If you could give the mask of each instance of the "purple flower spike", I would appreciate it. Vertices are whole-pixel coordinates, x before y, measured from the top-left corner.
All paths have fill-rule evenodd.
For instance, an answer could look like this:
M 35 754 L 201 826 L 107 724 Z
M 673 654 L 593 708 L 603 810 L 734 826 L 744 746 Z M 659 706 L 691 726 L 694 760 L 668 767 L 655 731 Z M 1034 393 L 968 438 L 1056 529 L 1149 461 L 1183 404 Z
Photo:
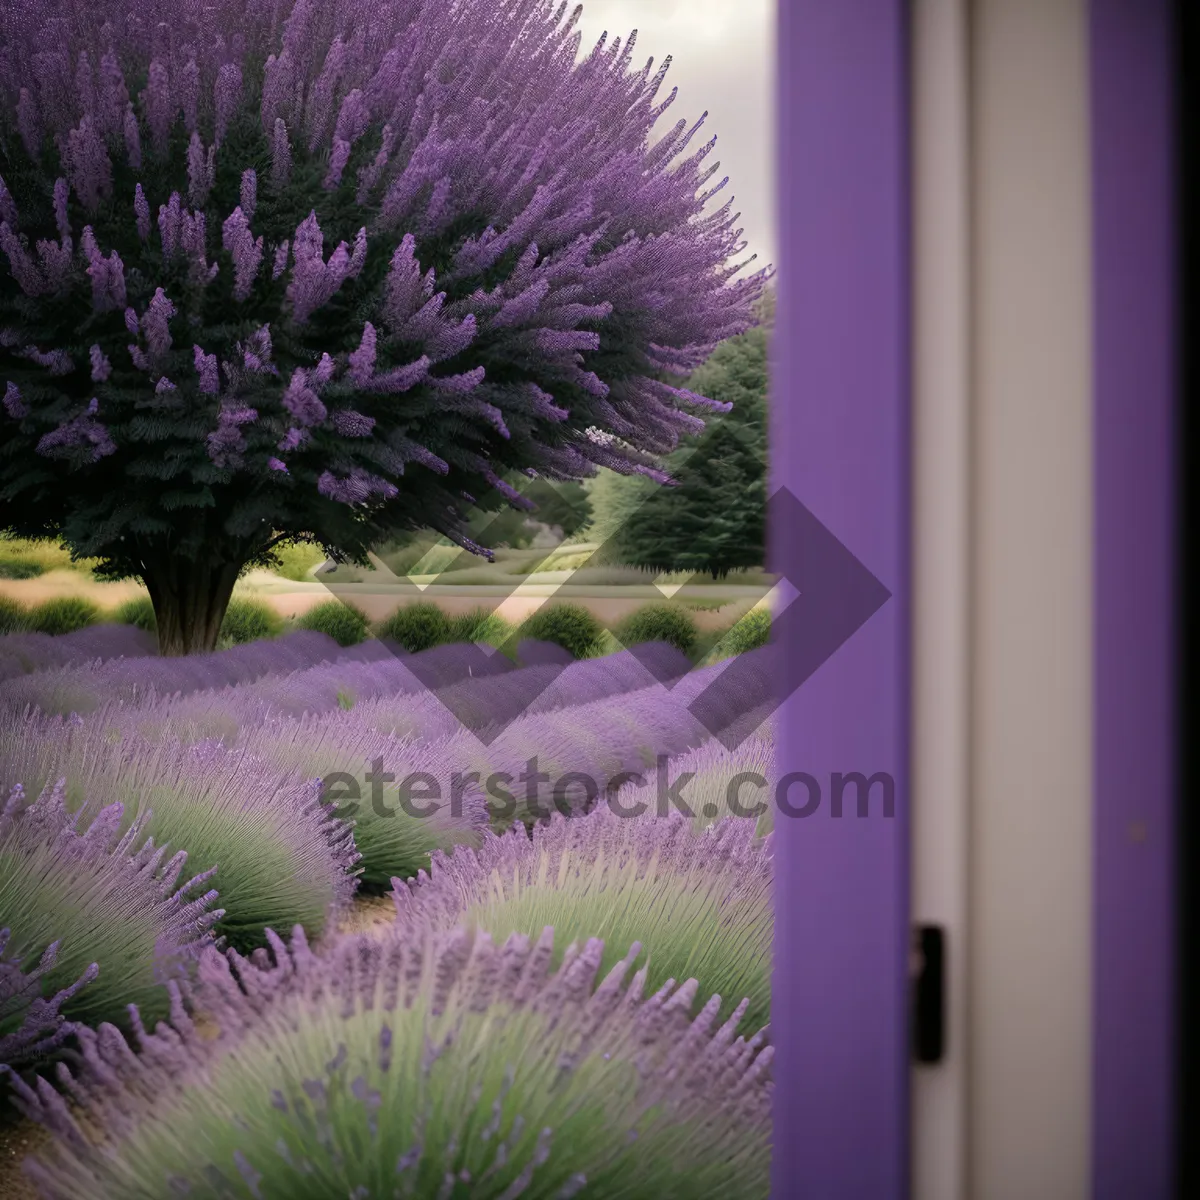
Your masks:
M 619 948 L 605 971 L 606 944 L 595 938 L 564 947 L 548 927 L 537 938 L 423 934 L 412 939 L 349 937 L 317 955 L 299 929 L 253 960 L 206 951 L 197 985 L 153 1033 L 138 1028 L 138 1055 L 115 1029 L 81 1039 L 81 1055 L 60 1077 L 79 1107 L 73 1112 L 50 1086 L 13 1085 L 21 1108 L 56 1136 L 25 1168 L 46 1200 L 76 1200 L 81 1195 L 187 1195 L 222 1179 L 250 1196 L 302 1196 L 319 1178 L 324 1194 L 362 1198 L 381 1194 L 432 1195 L 467 1189 L 501 1197 L 535 1194 L 565 1199 L 587 1190 L 595 1196 L 760 1198 L 769 1188 L 773 1052 L 761 1035 L 738 1037 L 735 1018 L 722 1022 L 712 1002 L 693 1015 L 696 979 L 648 990 L 645 970 L 634 969 L 640 946 Z M 190 1013 L 209 1015 L 220 1033 L 203 1037 Z M 231 1131 L 220 1152 L 202 1130 Z
M 68 810 L 62 781 L 28 804 L 21 785 L 9 788 L 0 813 L 0 848 L 6 864 L 6 928 L 0 932 L 0 1020 L 6 1025 L 21 1021 L 13 1035 L 0 1037 L 0 1063 L 14 1064 L 56 1048 L 73 1029 L 63 1019 L 85 1022 L 115 1021 L 128 1028 L 127 1003 L 140 1004 L 151 1019 L 168 1014 L 167 981 L 187 979 L 203 949 L 213 945 L 212 927 L 223 914 L 212 906 L 218 894 L 205 886 L 214 872 L 194 873 L 181 884 L 188 857 L 182 850 L 170 857 L 143 834 L 149 812 L 126 826 L 122 805 Z M 22 974 L 19 964 L 41 957 L 33 972 Z

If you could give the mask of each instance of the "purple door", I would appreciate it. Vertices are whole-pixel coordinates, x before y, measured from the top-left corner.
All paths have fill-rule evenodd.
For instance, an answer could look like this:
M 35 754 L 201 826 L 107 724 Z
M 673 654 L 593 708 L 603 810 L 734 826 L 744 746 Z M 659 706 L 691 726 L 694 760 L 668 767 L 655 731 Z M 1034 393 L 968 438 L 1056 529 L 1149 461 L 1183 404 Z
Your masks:
M 907 1195 L 907 1039 L 908 385 L 908 195 L 906 6 L 898 0 L 781 0 L 778 10 L 778 197 L 780 285 L 772 377 L 773 487 L 787 490 L 889 593 L 884 603 L 814 672 L 805 634 L 780 639 L 780 687 L 789 697 L 778 714 L 778 776 L 795 784 L 781 800 L 808 816 L 777 819 L 776 932 L 773 1026 L 777 1066 L 773 1177 L 774 1200 L 896 1200 Z M 780 519 L 771 526 L 773 569 L 802 568 L 809 544 L 801 523 Z

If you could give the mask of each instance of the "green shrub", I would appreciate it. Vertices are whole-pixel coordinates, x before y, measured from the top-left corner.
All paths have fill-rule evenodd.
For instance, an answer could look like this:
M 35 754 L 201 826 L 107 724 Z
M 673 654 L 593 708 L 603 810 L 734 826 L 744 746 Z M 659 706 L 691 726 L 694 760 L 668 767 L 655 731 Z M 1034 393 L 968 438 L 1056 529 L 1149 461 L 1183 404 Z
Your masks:
M 771 615 L 769 609 L 762 607 L 756 607 L 746 614 L 723 635 L 706 657 L 706 661 L 716 661 L 741 654 L 765 645 L 769 639 L 771 627 Z
M 319 546 L 305 542 L 300 542 L 278 547 L 274 552 L 279 564 L 273 568 L 275 573 L 287 579 L 300 582 L 308 581 L 311 577 L 309 573 L 313 567 L 324 561 L 325 555 Z
M 429 602 L 418 602 L 400 608 L 378 627 L 378 636 L 394 641 L 410 653 L 418 653 L 456 639 L 451 636 L 452 622 L 439 606 Z
M 235 598 L 230 602 L 220 629 L 219 641 L 227 645 L 240 644 L 277 636 L 284 629 L 284 621 L 275 610 L 262 601 Z
M 28 629 L 51 635 L 67 634 L 94 624 L 100 619 L 101 614 L 97 605 L 82 597 L 66 596 L 45 601 L 30 610 Z
M 20 580 L 34 578 L 44 573 L 44 567 L 37 561 L 26 559 L 9 559 L 0 561 L 0 579 Z
M 677 606 L 668 604 L 649 604 L 640 608 L 620 622 L 614 632 L 619 642 L 625 647 L 650 642 L 664 642 L 690 656 L 695 649 L 698 637 L 698 629 L 694 620 L 687 611 Z
M 446 640 L 452 642 L 481 642 L 498 647 L 511 636 L 511 626 L 498 613 L 480 608 L 451 618 L 449 624 L 449 632 Z
M 140 596 L 131 599 L 118 606 L 113 615 L 116 622 L 122 624 L 132 625 L 149 633 L 155 633 L 157 627 L 153 604 L 149 596 Z
M 369 622 L 365 614 L 354 606 L 337 599 L 332 599 L 316 606 L 300 617 L 296 623 L 299 628 L 320 632 L 334 639 L 339 645 L 344 647 L 361 643 L 368 636 Z
M 771 628 L 771 613 L 766 607 L 754 608 L 735 624 L 727 637 L 731 654 L 741 654 L 765 645 L 769 639 Z
M 553 643 L 562 647 L 578 659 L 595 655 L 604 630 L 597 618 L 584 606 L 567 603 L 557 603 L 542 607 L 525 620 L 519 630 L 520 638 Z
M 0 595 L 0 635 L 26 631 L 29 627 L 29 614 L 26 607 L 8 597 Z

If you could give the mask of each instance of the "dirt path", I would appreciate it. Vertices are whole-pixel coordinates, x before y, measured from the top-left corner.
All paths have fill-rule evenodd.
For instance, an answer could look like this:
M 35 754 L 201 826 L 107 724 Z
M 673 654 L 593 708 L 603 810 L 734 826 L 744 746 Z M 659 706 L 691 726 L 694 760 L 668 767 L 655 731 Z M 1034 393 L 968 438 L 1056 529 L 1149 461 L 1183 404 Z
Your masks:
M 550 598 L 584 605 L 605 625 L 613 625 L 638 608 L 663 598 L 654 589 L 641 587 L 596 589 L 601 595 L 568 586 L 557 591 L 554 583 L 525 584 L 513 595 L 488 587 L 434 587 L 415 595 L 411 589 L 371 583 L 338 584 L 334 591 L 319 583 L 295 583 L 265 571 L 252 571 L 238 584 L 237 595 L 261 600 L 286 618 L 295 618 L 334 596 L 357 606 L 373 621 L 383 620 L 403 605 L 423 600 L 432 601 L 452 616 L 480 608 L 495 609 L 502 618 L 514 624 L 524 619 Z M 146 592 L 136 582 L 102 583 L 79 571 L 55 570 L 31 580 L 0 580 L 0 593 L 28 606 L 64 596 L 83 596 L 107 611 Z M 761 593 L 752 588 L 731 588 L 727 594 L 715 587 L 711 602 L 726 601 L 720 609 L 691 610 L 698 627 L 703 631 L 728 627 L 757 601 Z
M 7 1200 L 38 1200 L 38 1193 L 20 1167 L 25 1157 L 39 1150 L 49 1142 L 51 1136 L 48 1130 L 34 1122 L 22 1119 L 12 1112 L 6 1111 L 0 1114 L 0 1196 Z

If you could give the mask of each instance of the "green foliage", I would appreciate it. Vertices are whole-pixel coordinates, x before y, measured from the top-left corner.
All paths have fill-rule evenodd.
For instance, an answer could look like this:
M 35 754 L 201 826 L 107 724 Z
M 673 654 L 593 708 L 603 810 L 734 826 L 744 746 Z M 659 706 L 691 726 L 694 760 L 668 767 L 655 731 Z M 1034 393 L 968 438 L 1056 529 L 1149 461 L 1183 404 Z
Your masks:
M 84 597 L 66 596 L 48 600 L 32 608 L 29 613 L 29 628 L 33 631 L 53 635 L 67 634 L 94 624 L 100 620 L 101 614 L 97 605 Z
M 6 596 L 0 595 L 0 635 L 22 632 L 27 630 L 29 626 L 29 612 L 25 606 Z
M 554 643 L 567 650 L 577 659 L 594 656 L 604 630 L 597 618 L 584 606 L 568 603 L 553 603 L 540 608 L 522 623 L 518 632 L 519 638 Z
M 220 628 L 220 642 L 227 644 L 241 644 L 276 636 L 284 629 L 284 621 L 276 611 L 264 602 L 235 597 L 230 603 Z
M 753 609 L 732 626 L 719 640 L 707 657 L 709 662 L 741 654 L 765 645 L 769 639 L 771 627 L 771 613 L 764 605 Z
M 450 642 L 464 642 L 485 643 L 499 648 L 511 635 L 511 626 L 498 613 L 480 608 L 451 618 L 446 640 Z
M 130 599 L 119 606 L 114 613 L 114 618 L 118 623 L 132 625 L 147 632 L 152 634 L 156 632 L 157 624 L 152 601 L 148 596 L 141 596 Z
M 326 559 L 325 554 L 320 547 L 308 542 L 294 542 L 275 548 L 274 554 L 279 563 L 272 568 L 274 572 L 284 578 L 299 582 L 305 582 L 311 579 L 310 570 Z
M 764 561 L 767 447 L 767 417 L 766 413 L 768 328 L 760 326 L 719 345 L 707 361 L 687 381 L 688 390 L 734 406 L 730 412 L 706 417 L 706 430 L 667 458 L 666 468 L 676 485 L 657 487 L 632 480 L 610 481 L 606 532 L 613 540 L 612 557 L 622 562 L 664 572 L 706 572 L 716 579 L 740 568 L 757 567 Z
M 338 599 L 331 599 L 315 606 L 297 620 L 298 628 L 320 632 L 332 638 L 341 646 L 345 647 L 361 643 L 368 636 L 370 624 L 365 614 L 358 608 Z
M 417 602 L 400 608 L 377 627 L 377 636 L 393 641 L 411 653 L 417 653 L 451 641 L 451 621 L 438 605 L 427 602 Z
M 602 467 L 585 485 L 591 507 L 592 519 L 586 531 L 588 541 L 596 543 L 605 548 L 601 555 L 606 565 L 619 561 L 615 553 L 619 548 L 618 533 L 656 487 L 655 483 L 643 475 L 625 476 Z
M 686 610 L 674 604 L 646 604 L 619 623 L 614 632 L 617 639 L 624 647 L 649 642 L 664 642 L 678 649 L 684 654 L 691 655 L 697 645 L 698 631 L 695 621 Z
M 44 573 L 45 569 L 41 563 L 32 560 L 22 559 L 0 560 L 0 579 L 20 580 L 34 578 Z

